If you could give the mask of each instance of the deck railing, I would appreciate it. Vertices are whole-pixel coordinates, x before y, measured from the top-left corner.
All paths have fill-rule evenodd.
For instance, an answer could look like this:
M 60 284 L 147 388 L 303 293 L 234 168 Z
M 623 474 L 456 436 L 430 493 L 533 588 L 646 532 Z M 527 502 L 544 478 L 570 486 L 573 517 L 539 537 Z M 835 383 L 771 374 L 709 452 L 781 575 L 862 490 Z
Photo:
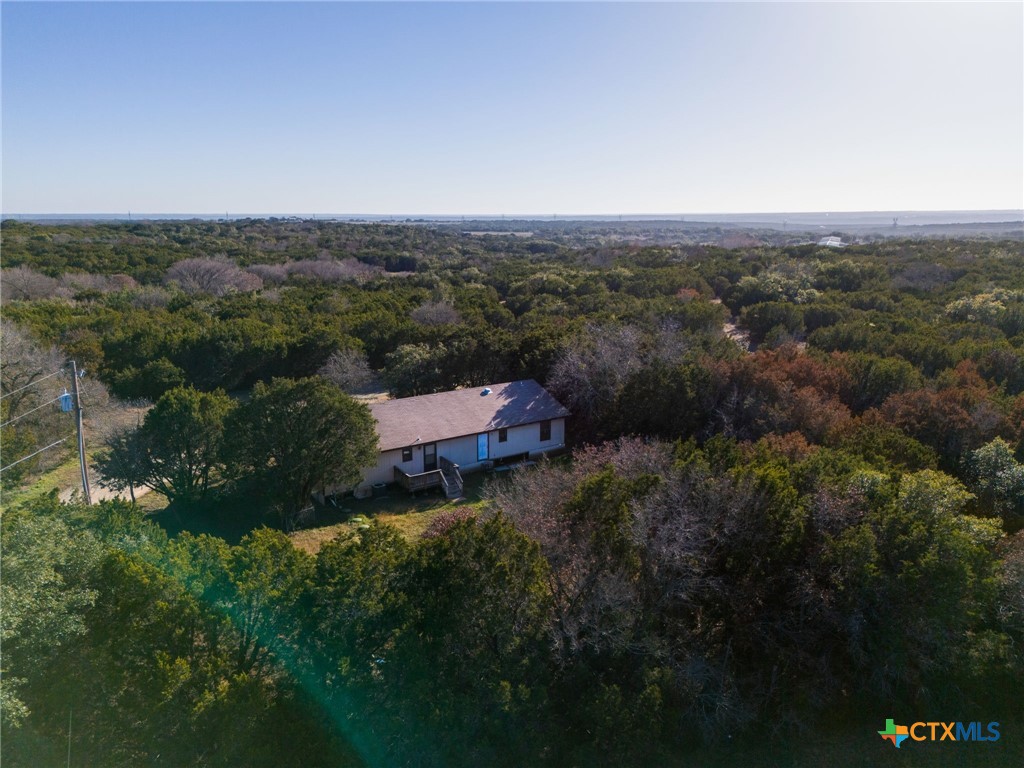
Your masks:
M 394 467 L 394 477 L 396 482 L 410 492 L 413 492 L 445 484 L 443 475 L 440 469 L 417 474 L 407 474 L 398 467 Z
M 394 467 L 394 478 L 397 483 L 411 493 L 426 489 L 441 486 L 447 498 L 456 498 L 461 496 L 463 492 L 463 481 L 458 465 L 441 456 L 439 462 L 440 468 L 438 469 L 416 474 L 407 474 L 398 467 Z

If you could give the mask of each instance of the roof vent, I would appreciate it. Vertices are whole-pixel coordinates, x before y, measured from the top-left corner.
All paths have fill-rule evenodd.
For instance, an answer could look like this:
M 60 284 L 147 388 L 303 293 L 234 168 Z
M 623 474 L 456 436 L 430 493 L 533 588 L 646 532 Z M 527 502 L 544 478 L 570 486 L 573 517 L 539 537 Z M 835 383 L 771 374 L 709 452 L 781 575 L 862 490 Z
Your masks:
M 488 387 L 485 387 L 481 392 L 481 396 L 485 396 L 490 394 L 492 390 Z

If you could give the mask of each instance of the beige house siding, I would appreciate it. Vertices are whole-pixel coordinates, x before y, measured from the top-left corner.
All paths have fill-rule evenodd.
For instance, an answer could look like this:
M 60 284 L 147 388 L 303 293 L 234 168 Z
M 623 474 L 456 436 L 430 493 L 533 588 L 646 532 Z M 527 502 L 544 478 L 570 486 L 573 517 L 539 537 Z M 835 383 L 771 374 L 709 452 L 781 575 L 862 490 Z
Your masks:
M 408 474 L 412 474 L 422 471 L 422 451 L 413 451 L 413 462 L 402 462 L 402 450 L 396 450 L 380 452 L 377 466 L 368 468 L 363 471 L 363 478 L 359 486 L 370 486 L 377 483 L 389 483 L 394 481 L 394 467 L 398 467 Z M 412 469 L 419 459 L 419 469 Z
M 489 458 L 493 460 L 525 453 L 532 453 L 556 449 L 564 446 L 565 440 L 565 418 L 551 419 L 551 439 L 542 443 L 539 438 L 540 434 L 540 423 L 535 423 L 508 428 L 507 442 L 500 443 L 498 431 L 489 432 Z

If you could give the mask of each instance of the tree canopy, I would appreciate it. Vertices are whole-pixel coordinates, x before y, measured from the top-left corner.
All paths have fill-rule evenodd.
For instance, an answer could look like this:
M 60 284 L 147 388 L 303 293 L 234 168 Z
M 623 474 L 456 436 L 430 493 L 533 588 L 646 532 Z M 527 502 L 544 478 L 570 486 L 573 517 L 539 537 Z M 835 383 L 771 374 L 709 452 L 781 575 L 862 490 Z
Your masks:
M 540 222 L 527 238 L 510 221 L 483 235 L 465 225 L 244 220 L 82 225 L 3 224 L 3 452 L 28 450 L 65 421 L 34 388 L 69 356 L 87 366 L 90 398 L 108 388 L 148 413 L 138 426 L 111 429 L 99 463 L 110 488 L 150 485 L 175 503 L 156 519 L 129 502 L 61 503 L 27 485 L 45 465 L 25 462 L 25 476 L 3 474 L 4 489 L 21 486 L 2 519 L 3 759 L 14 765 L 65 761 L 70 706 L 75 763 L 183 765 L 708 765 L 845 764 L 852 739 L 878 731 L 881 713 L 1001 722 L 1005 738 L 982 746 L 993 764 L 1015 764 L 1024 668 L 1024 259 L 1019 240 L 867 238 L 840 251 L 799 243 L 795 233 L 757 233 L 736 250 L 719 247 L 730 231 L 684 222 Z M 310 555 L 285 534 L 316 491 L 352 484 L 378 456 L 371 413 L 347 393 L 387 388 L 395 396 L 535 377 L 570 407 L 570 455 L 486 484 L 473 506 L 439 507 L 422 537 L 372 520 L 337 524 L 343 533 Z M 228 540 L 197 531 L 234 513 L 245 524 Z M 321 510 L 342 521 L 362 501 Z
M 313 492 L 329 486 L 354 485 L 360 478 L 362 468 L 376 464 L 377 442 L 375 425 L 368 409 L 323 379 L 316 377 L 297 380 L 275 379 L 269 385 L 260 383 L 255 386 L 250 400 L 235 412 L 227 427 L 232 437 L 227 454 L 236 470 L 247 469 L 261 489 L 276 499 L 284 516 L 291 515 L 306 507 Z

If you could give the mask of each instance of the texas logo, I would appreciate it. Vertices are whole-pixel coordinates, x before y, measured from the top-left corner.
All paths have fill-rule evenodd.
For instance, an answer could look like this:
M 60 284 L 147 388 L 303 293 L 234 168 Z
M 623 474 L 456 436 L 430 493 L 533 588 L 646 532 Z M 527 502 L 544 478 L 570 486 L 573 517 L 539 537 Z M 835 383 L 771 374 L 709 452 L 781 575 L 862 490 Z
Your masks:
M 999 722 L 991 722 L 987 724 L 987 734 L 982 731 L 981 721 L 968 723 L 958 722 L 915 722 L 911 726 L 897 725 L 892 718 L 886 720 L 886 728 L 878 733 L 883 739 L 892 742 L 896 748 L 900 748 L 902 743 L 909 738 L 913 741 L 993 742 L 1000 740 Z
M 900 748 L 901 743 L 909 737 L 909 730 L 907 726 L 897 725 L 896 726 L 893 719 L 886 719 L 886 729 L 877 733 L 884 739 L 889 740 L 894 744 L 896 748 Z

